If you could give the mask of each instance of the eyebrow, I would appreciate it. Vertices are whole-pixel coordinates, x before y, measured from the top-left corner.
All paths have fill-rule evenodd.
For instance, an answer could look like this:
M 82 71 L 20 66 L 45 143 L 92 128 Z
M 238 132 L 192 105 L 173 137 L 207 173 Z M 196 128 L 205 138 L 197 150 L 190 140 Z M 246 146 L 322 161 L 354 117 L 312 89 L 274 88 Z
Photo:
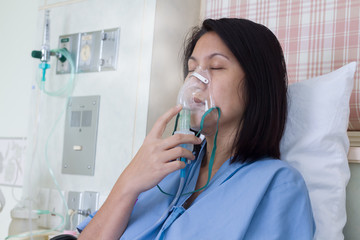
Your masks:
M 226 58 L 228 60 L 230 60 L 229 57 L 226 56 L 226 55 L 219 53 L 215 53 L 211 54 L 208 58 L 210 59 L 216 56 L 220 56 Z M 189 60 L 193 60 L 196 61 L 196 58 L 194 56 L 190 56 L 189 59 Z

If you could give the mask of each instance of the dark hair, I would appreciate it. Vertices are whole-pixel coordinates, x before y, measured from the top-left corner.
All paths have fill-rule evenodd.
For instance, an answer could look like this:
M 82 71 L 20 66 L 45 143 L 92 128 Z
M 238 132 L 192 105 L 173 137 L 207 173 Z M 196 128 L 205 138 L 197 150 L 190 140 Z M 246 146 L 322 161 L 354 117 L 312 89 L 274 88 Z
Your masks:
M 238 128 L 232 149 L 233 161 L 248 162 L 253 162 L 263 157 L 280 158 L 280 141 L 284 131 L 287 113 L 287 74 L 285 61 L 281 46 L 275 35 L 266 27 L 245 19 L 223 18 L 217 20 L 207 19 L 203 22 L 202 26 L 194 28 L 190 36 L 186 42 L 183 59 L 183 69 L 185 77 L 188 73 L 188 61 L 191 56 L 197 42 L 201 36 L 210 31 L 214 32 L 220 37 L 236 58 L 240 64 L 245 74 L 244 83 L 239 86 L 244 87 L 245 96 L 245 108 L 242 119 Z

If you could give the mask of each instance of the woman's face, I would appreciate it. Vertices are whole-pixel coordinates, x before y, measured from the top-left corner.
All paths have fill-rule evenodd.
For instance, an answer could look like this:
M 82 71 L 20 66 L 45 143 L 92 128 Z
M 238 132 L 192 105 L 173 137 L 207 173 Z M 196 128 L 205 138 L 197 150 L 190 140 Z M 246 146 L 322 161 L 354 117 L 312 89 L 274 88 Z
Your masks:
M 201 37 L 196 44 L 192 54 L 188 62 L 188 66 L 190 73 L 198 67 L 209 70 L 212 88 L 211 89 L 214 101 L 217 107 L 221 108 L 220 128 L 223 130 L 233 131 L 237 129 L 242 117 L 244 110 L 244 101 L 243 80 L 245 75 L 241 67 L 236 58 L 221 39 L 215 32 L 208 32 Z M 216 124 L 216 121 L 214 122 L 210 124 Z

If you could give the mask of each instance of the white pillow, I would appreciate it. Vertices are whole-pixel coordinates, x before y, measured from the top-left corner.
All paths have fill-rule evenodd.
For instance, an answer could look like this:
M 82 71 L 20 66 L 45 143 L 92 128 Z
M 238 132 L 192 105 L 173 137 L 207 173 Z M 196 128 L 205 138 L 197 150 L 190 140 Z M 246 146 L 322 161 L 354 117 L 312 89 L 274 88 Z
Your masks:
M 349 148 L 349 142 L 347 134 L 349 115 L 349 101 L 353 86 L 354 73 L 356 69 L 356 63 L 352 62 L 331 73 L 289 85 L 288 93 L 288 116 L 285 131 L 280 145 L 281 153 L 281 158 L 300 171 L 304 178 L 309 191 L 316 227 L 315 239 L 337 240 L 344 239 L 342 231 L 346 221 L 346 186 L 350 177 L 347 155 Z

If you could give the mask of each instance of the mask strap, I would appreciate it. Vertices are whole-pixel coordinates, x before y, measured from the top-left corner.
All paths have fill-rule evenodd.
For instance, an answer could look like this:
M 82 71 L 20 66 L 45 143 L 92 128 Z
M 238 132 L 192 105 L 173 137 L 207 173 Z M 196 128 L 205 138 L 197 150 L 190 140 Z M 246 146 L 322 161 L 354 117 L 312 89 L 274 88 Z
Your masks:
M 176 132 L 179 118 L 180 117 L 180 113 L 178 113 L 176 117 L 175 124 L 172 134 L 173 136 L 175 132 Z
M 217 141 L 218 129 L 219 121 L 221 116 L 221 112 L 219 107 L 214 107 L 216 108 L 210 108 L 203 116 L 201 120 L 200 126 L 200 130 L 197 135 L 198 136 L 201 132 L 202 131 L 205 117 L 215 109 L 218 111 L 218 117 L 216 126 L 216 130 L 214 138 L 214 142 L 212 151 L 209 163 L 208 174 L 208 178 L 206 184 L 202 187 L 198 189 L 191 192 L 185 193 L 181 195 L 184 195 L 191 194 L 202 190 L 206 188 L 210 182 L 213 165 L 216 151 L 217 147 Z
M 173 136 L 175 132 L 176 132 L 179 118 L 180 117 L 180 113 L 178 113 L 176 117 L 175 124 L 172 134 Z M 162 193 L 169 196 L 176 196 L 173 194 L 171 194 L 164 191 L 159 185 L 158 183 L 157 186 L 161 193 Z
M 200 134 L 204 126 L 204 123 L 205 117 L 215 109 L 218 111 L 218 117 L 216 126 L 216 130 L 214 138 L 214 143 L 210 159 L 209 163 L 208 174 L 208 178 L 206 184 L 202 187 L 198 189 L 191 192 L 183 193 L 181 196 L 194 193 L 202 190 L 206 188 L 210 182 L 213 165 L 217 146 L 216 141 L 217 143 L 218 127 L 221 114 L 221 111 L 219 107 L 213 107 L 215 108 L 210 108 L 210 109 L 206 111 L 202 117 L 200 124 L 200 129 L 198 133 L 196 134 L 197 138 Z M 158 184 L 157 186 L 158 188 L 163 194 L 171 196 L 174 196 L 174 194 L 167 193 L 164 191 L 162 189 Z M 173 133 L 173 135 L 176 130 L 179 116 L 179 114 L 178 113 L 176 120 L 174 129 Z

